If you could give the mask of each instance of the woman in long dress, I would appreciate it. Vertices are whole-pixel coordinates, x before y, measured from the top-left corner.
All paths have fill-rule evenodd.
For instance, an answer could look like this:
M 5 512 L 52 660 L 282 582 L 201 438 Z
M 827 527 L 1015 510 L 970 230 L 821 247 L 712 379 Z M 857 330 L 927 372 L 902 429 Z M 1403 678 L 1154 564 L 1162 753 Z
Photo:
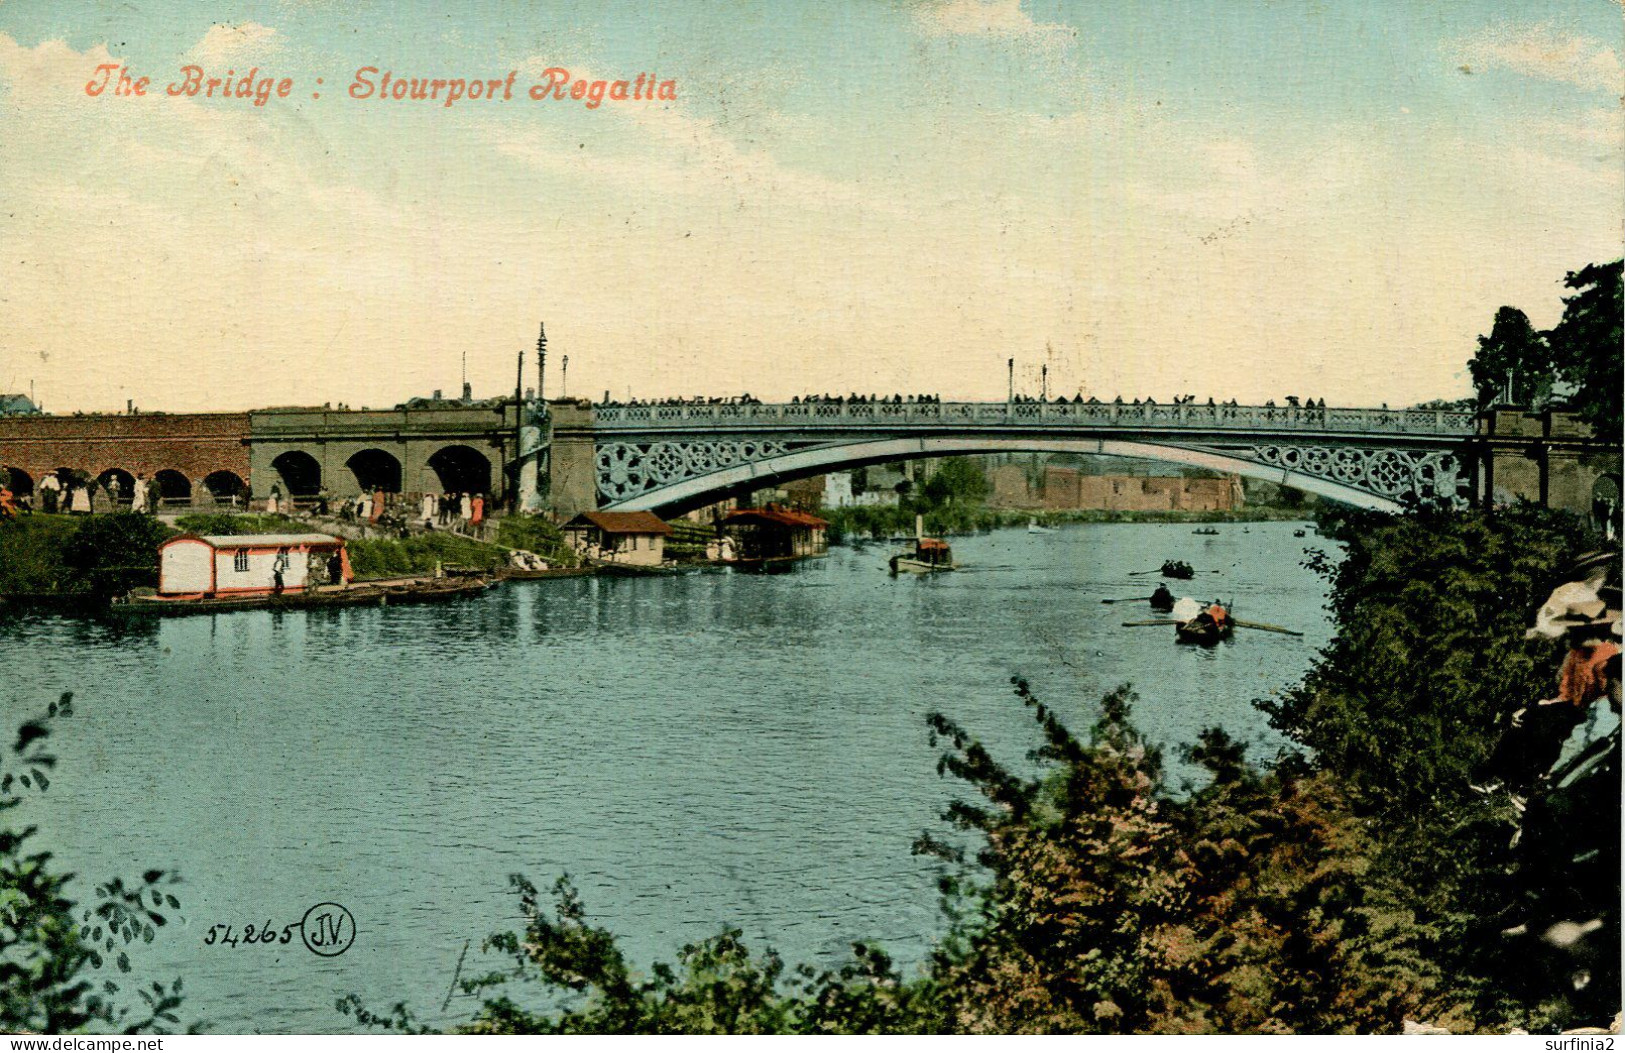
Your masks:
M 436 502 L 434 494 L 424 493 L 421 504 L 421 515 L 425 529 L 431 529 L 434 524 L 436 509 Z
M 71 490 L 71 498 L 69 502 L 69 509 L 71 513 L 79 515 L 86 515 L 91 513 L 91 503 L 89 489 L 83 485 L 74 485 Z

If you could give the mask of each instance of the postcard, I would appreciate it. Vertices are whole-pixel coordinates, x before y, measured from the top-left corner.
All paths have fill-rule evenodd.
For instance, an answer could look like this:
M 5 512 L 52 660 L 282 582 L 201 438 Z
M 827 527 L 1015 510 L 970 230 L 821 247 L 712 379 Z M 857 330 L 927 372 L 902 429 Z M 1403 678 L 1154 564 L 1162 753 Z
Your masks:
M 951 1034 L 1542 1034 L 1582 1043 L 1619 1030 L 1621 297 L 1625 188 L 1621 6 L 1611 0 L 1340 4 L 1163 0 L 721 0 L 711 3 L 8 2 L 0 5 L 0 893 L 0 1030 L 12 1035 Z

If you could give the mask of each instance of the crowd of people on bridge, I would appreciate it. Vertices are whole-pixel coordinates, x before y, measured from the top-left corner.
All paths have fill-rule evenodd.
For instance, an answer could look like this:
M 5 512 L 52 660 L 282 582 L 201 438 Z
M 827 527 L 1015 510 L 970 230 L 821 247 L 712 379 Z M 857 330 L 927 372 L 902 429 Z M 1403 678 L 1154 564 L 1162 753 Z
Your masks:
M 612 400 L 606 390 L 604 399 L 595 405 L 606 408 L 640 407 L 699 406 L 737 405 L 762 405 L 762 400 L 747 393 L 739 396 L 711 397 L 696 396 L 690 397 L 669 397 L 657 399 L 642 399 L 632 398 L 625 401 Z
M 923 393 L 883 395 L 853 393 L 845 395 L 824 393 L 791 396 L 790 405 L 933 405 L 943 403 L 940 395 Z M 749 394 L 723 397 L 673 397 L 653 399 L 612 400 L 607 392 L 598 406 L 608 408 L 635 407 L 762 405 L 762 400 Z M 1087 398 L 1080 392 L 1075 397 L 1059 396 L 1053 398 L 1019 394 L 1012 395 L 1010 401 L 1018 404 L 1105 405 L 1100 399 L 1092 396 Z M 1262 408 L 1325 410 L 1325 398 L 1305 398 L 1289 394 L 1281 407 L 1271 398 Z M 1125 400 L 1120 395 L 1112 400 L 1112 405 L 1154 406 L 1159 404 L 1155 398 Z M 1198 396 L 1191 394 L 1175 395 L 1168 404 L 1179 406 L 1196 404 Z M 1213 408 L 1240 408 L 1240 403 L 1235 398 L 1221 403 L 1209 397 L 1204 405 Z

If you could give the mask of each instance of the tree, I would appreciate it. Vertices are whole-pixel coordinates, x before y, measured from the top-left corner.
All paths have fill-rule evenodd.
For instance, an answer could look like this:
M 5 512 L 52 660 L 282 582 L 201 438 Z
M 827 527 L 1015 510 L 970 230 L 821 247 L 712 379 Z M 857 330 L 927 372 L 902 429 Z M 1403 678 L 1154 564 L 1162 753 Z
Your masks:
M 675 967 L 661 963 L 637 977 L 608 929 L 590 924 L 573 887 L 561 879 L 549 912 L 534 885 L 515 877 L 525 931 L 499 934 L 486 942 L 513 965 L 462 983 L 464 992 L 483 994 L 481 1009 L 460 1031 L 479 1033 L 1034 1033 L 1363 1032 L 1396 1030 L 1407 1011 L 1442 1011 L 1438 975 L 1417 957 L 1414 927 L 1391 884 L 1368 874 L 1369 834 L 1328 775 L 1298 767 L 1260 776 L 1245 764 L 1242 749 L 1218 731 L 1207 732 L 1188 755 L 1214 775 L 1211 785 L 1182 801 L 1165 792 L 1160 750 L 1143 740 L 1130 721 L 1134 695 L 1126 685 L 1105 697 L 1091 732 L 1081 740 L 1017 678 L 1014 688 L 1039 727 L 1035 775 L 1023 776 L 1000 762 L 965 730 L 941 714 L 930 717 L 933 740 L 947 742 L 938 770 L 973 792 L 951 802 L 943 816 L 952 833 L 922 836 L 915 850 L 945 860 L 942 894 L 952 925 L 921 975 L 907 980 L 880 950 L 858 943 L 849 964 L 835 970 L 786 969 L 775 954 L 750 954 L 735 929 L 681 950 Z M 372 1014 L 352 995 L 338 1005 L 367 1026 L 421 1030 L 403 1004 L 386 1016 Z M 515 982 L 550 988 L 550 1010 L 527 1009 L 501 989 Z
M 1323 512 L 1320 532 L 1343 543 L 1347 552 L 1338 564 L 1322 558 L 1311 563 L 1331 580 L 1330 604 L 1339 630 L 1298 687 L 1262 704 L 1273 726 L 1313 752 L 1321 765 L 1339 774 L 1361 809 L 1403 817 L 1424 817 L 1471 796 L 1470 784 L 1492 755 L 1513 712 L 1550 693 L 1556 664 L 1551 643 L 1525 639 L 1526 620 L 1558 582 L 1558 571 L 1586 550 L 1591 537 L 1575 515 L 1522 504 L 1491 512 L 1430 508 L 1399 516 L 1345 509 Z
M 1476 389 L 1478 408 L 1484 409 L 1509 397 L 1512 404 L 1527 407 L 1543 404 L 1550 394 L 1553 377 L 1552 353 L 1541 333 L 1536 331 L 1523 311 L 1505 305 L 1497 311 L 1490 335 L 1478 337 L 1479 349 L 1468 365 Z
M 53 870 L 51 853 L 29 849 L 38 828 L 9 821 L 25 801 L 20 791 L 43 793 L 49 788 L 57 758 L 46 749 L 53 723 L 73 715 L 72 693 L 65 693 L 43 716 L 22 722 L 10 752 L 0 752 L 0 816 L 8 820 L 0 829 L 0 1032 L 66 1033 L 88 1029 L 133 1032 L 156 1030 L 177 1022 L 175 1011 L 181 1004 L 181 982 L 133 987 L 144 1006 L 137 1012 L 119 1003 L 120 983 L 107 975 L 115 965 L 121 975 L 132 972 L 129 952 L 138 941 L 150 944 L 169 919 L 163 910 L 179 908 L 177 897 L 163 889 L 179 879 L 163 870 L 147 870 L 137 882 L 114 879 L 98 886 L 96 907 L 80 909 L 65 894 L 73 875 Z
M 103 598 L 118 595 L 136 587 L 155 585 L 158 565 L 157 546 L 174 532 L 153 517 L 132 513 L 113 513 L 84 519 L 64 548 L 63 561 L 70 573 L 69 588 Z
M 1621 401 L 1625 379 L 1622 375 L 1622 270 L 1625 260 L 1590 266 L 1566 275 L 1564 285 L 1578 292 L 1565 298 L 1565 311 L 1557 326 L 1545 334 L 1557 377 L 1576 390 L 1568 401 L 1599 436 L 1617 441 L 1622 428 Z
M 990 489 L 985 473 L 977 460 L 965 457 L 954 457 L 946 460 L 926 483 L 923 489 L 923 495 L 932 505 L 974 504 L 984 500 Z

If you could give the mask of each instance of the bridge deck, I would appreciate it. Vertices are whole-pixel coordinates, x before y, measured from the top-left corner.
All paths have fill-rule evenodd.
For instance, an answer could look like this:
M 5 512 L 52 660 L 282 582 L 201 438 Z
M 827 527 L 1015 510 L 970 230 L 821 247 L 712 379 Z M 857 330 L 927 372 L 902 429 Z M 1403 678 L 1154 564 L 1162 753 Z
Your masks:
M 1274 407 L 1097 403 L 898 403 L 811 402 L 796 404 L 702 404 L 599 406 L 594 408 L 594 430 L 600 434 L 702 431 L 733 429 L 836 431 L 857 427 L 934 428 L 971 426 L 1061 428 L 1071 427 L 1181 429 L 1200 431 L 1340 433 L 1344 434 L 1463 438 L 1474 435 L 1475 414 L 1460 411 Z

